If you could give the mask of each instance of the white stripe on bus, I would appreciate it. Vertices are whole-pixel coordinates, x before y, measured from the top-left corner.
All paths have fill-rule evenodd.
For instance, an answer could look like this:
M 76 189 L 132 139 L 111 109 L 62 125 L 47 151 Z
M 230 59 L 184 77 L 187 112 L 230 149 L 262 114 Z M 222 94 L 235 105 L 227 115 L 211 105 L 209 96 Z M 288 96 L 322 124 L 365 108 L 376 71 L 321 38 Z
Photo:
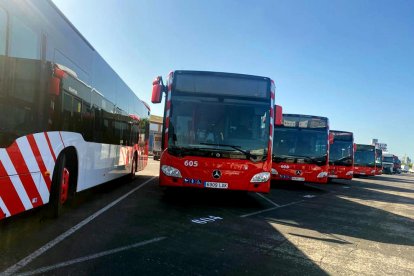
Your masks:
M 44 133 L 38 133 L 33 135 L 34 139 L 36 143 L 40 153 L 43 160 L 43 162 L 46 168 L 50 173 L 50 178 L 52 181 L 52 177 L 54 169 L 54 162 L 53 157 L 51 153 L 46 139 L 44 135 Z
M 11 215 L 7 207 L 1 197 L 0 195 L 0 208 L 2 211 L 6 216 L 6 217 L 10 217 Z
M 26 137 L 22 137 L 16 141 L 18 146 L 24 158 L 23 158 L 28 168 L 37 189 L 41 197 L 44 204 L 49 201 L 49 191 L 47 186 L 43 177 L 43 172 L 40 172 L 40 169 L 31 147 Z M 37 174 L 32 174 L 37 172 L 41 173 L 40 174 L 40 182 Z
M 54 154 L 56 157 L 57 158 L 60 151 L 57 149 L 58 146 L 63 144 L 62 140 L 60 136 L 59 132 L 46 132 L 46 134 L 49 138 L 51 145 L 52 151 L 53 149 Z
M 26 210 L 33 208 L 33 206 L 21 181 L 12 163 L 8 154 L 5 149 L 0 149 L 0 159 L 6 171 L 10 178 L 11 182 L 12 182 L 15 189 Z

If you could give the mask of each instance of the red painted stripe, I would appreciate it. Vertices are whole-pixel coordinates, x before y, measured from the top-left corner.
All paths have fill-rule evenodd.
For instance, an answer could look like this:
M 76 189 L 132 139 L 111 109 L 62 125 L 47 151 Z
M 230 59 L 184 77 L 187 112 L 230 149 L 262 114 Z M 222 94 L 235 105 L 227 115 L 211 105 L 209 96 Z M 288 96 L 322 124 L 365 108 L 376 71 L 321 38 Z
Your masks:
M 33 198 L 37 198 L 37 202 L 33 203 L 33 207 L 36 207 L 44 204 L 38 191 L 35 183 L 30 175 L 30 172 L 26 164 L 23 156 L 16 142 L 11 145 L 11 146 L 6 149 L 12 163 L 15 168 L 22 183 L 31 202 Z
M 25 210 L 24 206 L 9 177 L 1 177 L 0 180 L 0 196 L 4 202 L 10 213 L 12 215 L 25 211 Z M 7 173 L 4 167 L 0 161 L 0 174 L 3 175 L 7 175 Z M 2 217 L 0 214 L 0 218 Z
M 65 148 L 65 145 L 60 131 L 59 134 L 59 135 L 63 145 Z
M 44 179 L 50 193 L 51 185 L 51 181 L 50 176 L 45 175 L 45 173 L 47 170 L 46 166 L 45 165 L 39 149 L 37 145 L 33 135 L 28 135 L 27 138 L 31 148 L 35 157 L 41 173 Z
M 56 157 L 53 150 L 50 140 L 46 132 L 44 132 L 45 137 L 47 141 L 49 149 L 54 160 L 56 163 Z

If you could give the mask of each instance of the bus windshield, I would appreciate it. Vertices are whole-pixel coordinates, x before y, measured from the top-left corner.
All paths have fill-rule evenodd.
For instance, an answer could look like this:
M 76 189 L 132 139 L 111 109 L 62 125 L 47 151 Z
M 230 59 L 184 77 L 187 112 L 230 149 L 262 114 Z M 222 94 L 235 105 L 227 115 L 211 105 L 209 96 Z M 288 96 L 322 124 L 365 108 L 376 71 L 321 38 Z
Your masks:
M 393 163 L 394 162 L 394 158 L 392 157 L 383 157 L 383 158 L 382 162 L 391 163 Z
M 168 146 L 170 154 L 225 157 L 230 158 L 242 159 L 249 158 L 253 155 L 260 160 L 265 159 L 267 155 L 269 132 L 269 113 L 270 107 L 268 101 L 253 101 L 238 99 L 218 97 L 182 96 L 173 95 L 171 105 L 171 110 L 168 134 Z
M 352 166 L 353 152 L 353 143 L 348 141 L 338 141 L 336 140 L 330 147 L 329 158 L 330 164 L 333 165 Z
M 375 153 L 372 149 L 372 151 L 368 150 L 363 150 L 365 151 L 356 151 L 355 154 L 355 163 L 353 164 L 360 166 L 374 167 L 375 165 Z
M 275 162 L 282 162 L 293 158 L 294 162 L 300 162 L 301 159 L 305 163 L 309 163 L 326 164 L 327 152 L 327 143 L 328 135 L 326 129 L 314 129 L 292 128 L 275 128 L 274 141 L 274 147 L 273 149 Z

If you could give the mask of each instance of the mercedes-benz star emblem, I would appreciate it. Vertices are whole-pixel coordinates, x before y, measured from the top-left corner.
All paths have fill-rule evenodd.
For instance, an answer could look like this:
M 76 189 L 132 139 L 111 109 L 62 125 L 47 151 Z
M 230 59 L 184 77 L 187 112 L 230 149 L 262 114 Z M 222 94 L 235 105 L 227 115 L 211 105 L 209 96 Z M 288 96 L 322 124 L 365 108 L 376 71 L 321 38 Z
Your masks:
M 217 179 L 221 177 L 221 172 L 218 170 L 214 170 L 212 174 L 213 176 L 213 178 Z
M 301 175 L 301 171 L 299 170 L 297 170 L 296 173 L 296 175 Z

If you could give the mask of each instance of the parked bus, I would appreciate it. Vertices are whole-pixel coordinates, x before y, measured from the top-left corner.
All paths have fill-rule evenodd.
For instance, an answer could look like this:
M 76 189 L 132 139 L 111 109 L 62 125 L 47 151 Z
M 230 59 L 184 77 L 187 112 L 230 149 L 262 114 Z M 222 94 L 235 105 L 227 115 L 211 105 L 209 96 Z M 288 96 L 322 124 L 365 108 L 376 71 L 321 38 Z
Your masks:
M 375 174 L 377 175 L 381 175 L 383 170 L 382 159 L 382 149 L 375 148 L 376 155 L 375 164 L 376 173 Z
M 51 1 L 0 1 L 0 220 L 48 203 L 56 216 L 66 201 L 75 193 L 128 174 L 135 175 L 136 171 L 144 168 L 147 161 L 147 145 L 149 129 L 149 109 L 119 77 Z
M 272 179 L 277 180 L 287 180 L 305 182 L 327 183 L 328 179 L 328 161 L 329 125 L 328 118 L 324 117 L 292 114 L 283 114 L 283 125 L 275 126 L 275 130 L 273 148 L 273 160 Z
M 354 176 L 359 175 L 374 176 L 376 172 L 375 165 L 375 146 L 371 145 L 357 144 L 355 153 L 354 158 Z
M 181 187 L 209 188 L 250 191 L 268 193 L 270 188 L 270 177 L 273 129 L 275 86 L 271 79 L 264 77 L 227 73 L 192 71 L 174 71 L 168 75 L 167 87 L 163 85 L 162 78 L 158 77 L 153 83 L 152 103 L 159 103 L 163 92 L 167 93 L 165 104 L 162 147 L 159 182 L 160 186 Z
M 395 173 L 394 170 L 394 155 L 390 153 L 387 152 L 383 152 L 382 156 L 382 160 L 383 172 L 385 174 L 391 174 Z
M 329 154 L 329 173 L 328 177 L 331 179 L 337 178 L 342 179 L 352 179 L 353 175 L 354 159 L 354 141 L 352 132 L 341 131 L 337 131 L 331 130 L 330 133 L 333 137 L 333 144 L 330 145 Z

